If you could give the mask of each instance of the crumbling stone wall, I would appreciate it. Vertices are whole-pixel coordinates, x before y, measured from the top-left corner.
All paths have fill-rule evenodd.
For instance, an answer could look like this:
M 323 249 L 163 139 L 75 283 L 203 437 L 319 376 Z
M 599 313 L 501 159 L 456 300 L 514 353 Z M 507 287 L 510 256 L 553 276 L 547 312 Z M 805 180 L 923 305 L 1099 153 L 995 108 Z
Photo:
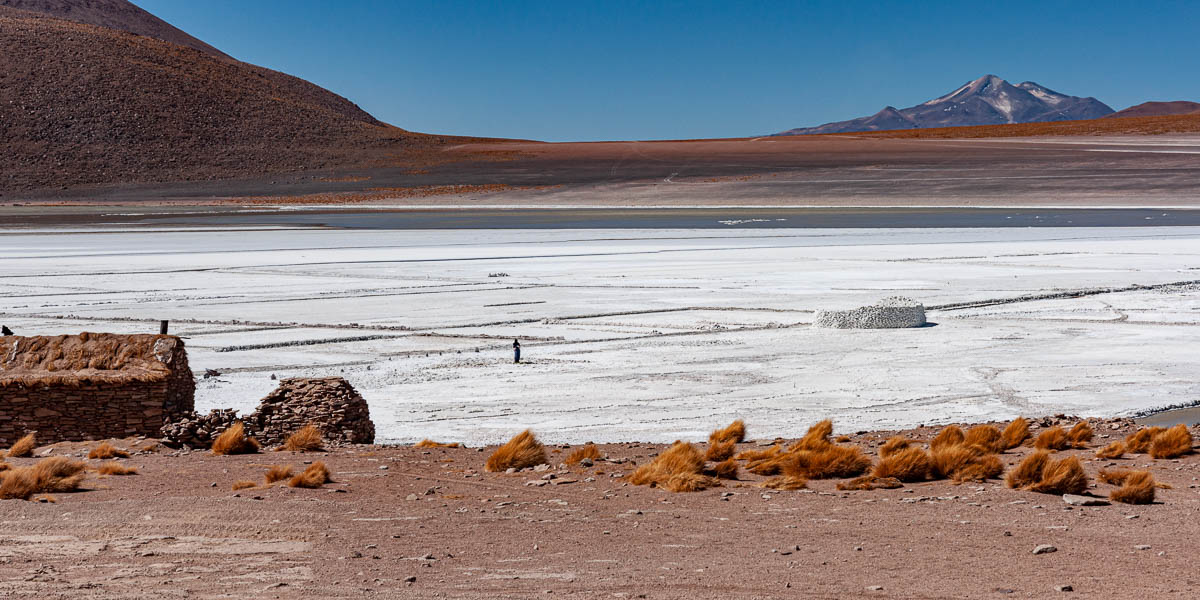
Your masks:
M 329 444 L 374 443 L 375 430 L 366 402 L 345 379 L 338 377 L 326 378 L 299 378 L 283 380 L 277 389 L 263 399 L 255 411 L 243 417 L 238 417 L 235 410 L 215 410 L 206 415 L 191 413 L 163 427 L 164 442 L 202 448 L 210 447 L 213 440 L 236 420 L 241 420 L 247 432 L 266 445 L 279 445 L 292 433 L 310 423 L 318 427 Z
M 926 325 L 926 317 L 924 307 L 920 302 L 901 297 L 892 297 L 881 300 L 878 304 L 847 310 L 822 310 L 817 312 L 812 326 L 820 328 L 859 329 L 878 329 L 922 327 Z
M 156 336 L 152 343 L 154 357 L 163 367 L 152 372 L 125 373 L 120 371 L 79 372 L 57 371 L 45 373 L 0 369 L 0 446 L 7 446 L 28 432 L 36 431 L 39 443 L 90 440 L 137 435 L 158 437 L 164 424 L 192 410 L 195 386 L 182 341 L 172 336 Z M 20 352 L 21 342 L 33 339 L 7 336 L 6 345 L 10 352 Z

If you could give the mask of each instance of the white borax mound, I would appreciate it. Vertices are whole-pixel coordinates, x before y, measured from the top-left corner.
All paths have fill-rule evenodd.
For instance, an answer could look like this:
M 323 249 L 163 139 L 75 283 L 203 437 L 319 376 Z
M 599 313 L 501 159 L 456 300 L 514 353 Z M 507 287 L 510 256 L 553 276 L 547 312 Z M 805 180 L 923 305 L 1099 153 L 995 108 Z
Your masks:
M 921 327 L 926 325 L 924 305 L 912 299 L 901 297 L 890 297 L 882 300 L 876 304 L 848 310 L 822 310 L 817 312 L 813 323 L 813 327 L 845 329 L 881 329 Z

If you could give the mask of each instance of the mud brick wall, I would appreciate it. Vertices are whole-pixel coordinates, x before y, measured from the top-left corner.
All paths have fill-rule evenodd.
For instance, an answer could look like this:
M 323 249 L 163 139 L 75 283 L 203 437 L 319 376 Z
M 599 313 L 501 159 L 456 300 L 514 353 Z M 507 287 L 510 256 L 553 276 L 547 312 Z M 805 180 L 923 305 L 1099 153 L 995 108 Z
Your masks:
M 193 410 L 195 385 L 182 341 L 172 336 L 157 336 L 146 345 L 152 349 L 153 357 L 161 365 L 155 372 L 132 375 L 118 371 L 104 372 L 82 372 L 58 371 L 45 373 L 43 377 L 26 374 L 8 376 L 0 369 L 0 447 L 7 446 L 28 432 L 36 431 L 38 443 L 91 440 L 138 435 L 157 437 L 165 424 Z M 9 336 L 8 343 L 26 340 Z

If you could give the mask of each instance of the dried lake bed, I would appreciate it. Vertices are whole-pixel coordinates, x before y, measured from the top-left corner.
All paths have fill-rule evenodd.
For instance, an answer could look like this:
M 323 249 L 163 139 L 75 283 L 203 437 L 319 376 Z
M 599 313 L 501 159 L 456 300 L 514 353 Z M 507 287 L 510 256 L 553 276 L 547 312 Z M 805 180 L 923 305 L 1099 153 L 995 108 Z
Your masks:
M 476 444 L 500 442 L 526 426 L 553 442 L 698 439 L 732 418 L 745 418 L 758 437 L 795 436 L 816 419 L 832 417 L 840 430 L 894 429 L 954 421 L 978 421 L 1059 413 L 1098 416 L 1130 415 L 1195 402 L 1200 392 L 1200 229 L 1189 227 L 834 229 L 751 228 L 734 225 L 718 229 L 647 229 L 361 230 L 219 226 L 202 228 L 92 226 L 0 230 L 0 321 L 20 334 L 156 331 L 158 319 L 171 319 L 171 331 L 184 337 L 198 382 L 197 409 L 228 407 L 248 411 L 284 377 L 338 375 L 348 378 L 369 401 L 381 442 L 411 442 L 425 437 Z M 931 327 L 901 330 L 831 330 L 810 328 L 815 310 L 864 306 L 892 295 L 923 301 Z M 511 364 L 512 338 L 521 338 L 526 363 Z

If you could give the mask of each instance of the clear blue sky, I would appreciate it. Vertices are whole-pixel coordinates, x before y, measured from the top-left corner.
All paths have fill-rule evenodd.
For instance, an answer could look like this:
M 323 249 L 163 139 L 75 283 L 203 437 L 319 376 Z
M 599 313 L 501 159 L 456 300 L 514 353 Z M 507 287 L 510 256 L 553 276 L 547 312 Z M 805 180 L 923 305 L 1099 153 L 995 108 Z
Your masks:
M 1028 79 L 1067 94 L 1096 97 L 1118 110 L 1146 100 L 1200 100 L 1200 1 L 1109 2 L 1105 1 L 907 2 L 642 2 L 563 0 L 536 2 L 513 0 L 489 2 L 365 0 L 134 0 L 138 5 L 238 59 L 296 75 L 341 94 L 384 121 L 414 131 L 550 140 L 648 139 L 748 136 L 871 114 L 886 105 L 909 106 L 943 94 L 980 75 L 992 73 L 1016 83 Z

